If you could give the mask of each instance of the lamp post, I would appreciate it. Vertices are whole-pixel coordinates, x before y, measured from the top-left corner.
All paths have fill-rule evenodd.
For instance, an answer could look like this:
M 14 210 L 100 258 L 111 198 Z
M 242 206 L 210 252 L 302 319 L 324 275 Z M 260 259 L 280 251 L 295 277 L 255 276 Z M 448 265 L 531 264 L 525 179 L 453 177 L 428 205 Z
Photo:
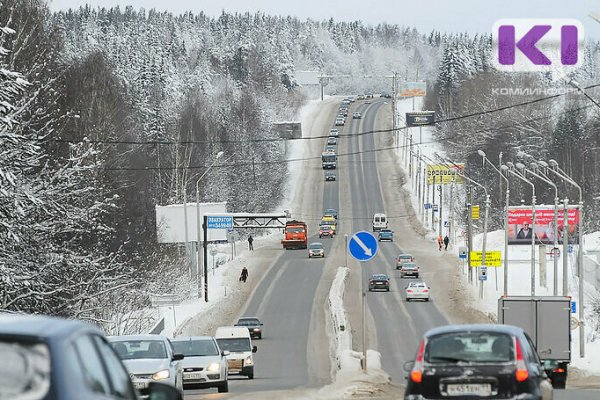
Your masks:
M 508 254 L 509 249 L 508 240 L 508 221 L 509 199 L 510 194 L 509 185 L 509 181 L 507 177 L 491 162 L 487 158 L 485 152 L 482 150 L 478 150 L 478 154 L 482 157 L 484 166 L 485 166 L 486 162 L 495 170 L 506 183 L 505 215 L 504 228 L 505 232 L 504 243 L 504 256 L 503 291 L 504 296 L 508 295 Z
M 532 189 L 532 207 L 531 205 L 532 213 L 532 238 L 531 261 L 531 296 L 535 296 L 535 204 L 536 200 L 535 191 L 535 187 L 534 183 L 529 180 L 519 173 L 514 171 L 515 165 L 510 162 L 507 162 L 507 165 L 502 165 L 501 170 L 505 171 L 523 181 L 531 185 Z
M 553 171 L 566 182 L 576 187 L 579 193 L 579 213 L 578 236 L 579 240 L 577 260 L 579 280 L 578 295 L 580 304 L 579 305 L 580 333 L 580 357 L 584 358 L 585 352 L 584 318 L 584 289 L 583 291 L 584 281 L 583 254 L 583 199 L 581 186 L 579 185 L 559 167 L 557 162 L 551 159 L 548 162 L 552 168 L 548 171 Z M 568 222 L 568 218 L 564 223 L 565 227 Z
M 553 266 L 554 276 L 553 295 L 558 296 L 558 258 L 555 253 L 558 249 L 558 213 L 559 201 L 557 185 L 550 180 L 543 172 L 539 170 L 539 166 L 543 167 L 545 163 L 535 162 L 531 162 L 531 170 L 527 170 L 530 174 L 547 183 L 553 187 L 555 192 L 554 205 L 553 228 L 553 255 L 554 261 Z
M 197 230 L 197 266 L 198 270 L 196 275 L 199 277 L 200 273 L 199 269 L 201 264 L 200 247 L 200 242 L 202 227 L 200 212 L 200 205 L 199 184 L 203 177 L 207 175 L 207 174 L 221 157 L 222 157 L 225 152 L 221 151 L 217 153 L 213 162 L 198 179 L 196 182 L 196 194 Z M 206 281 L 207 279 L 207 266 L 205 262 L 204 266 L 204 270 L 203 274 L 205 291 L 205 302 L 208 302 L 208 293 Z M 201 295 L 201 281 L 198 277 L 198 291 L 200 297 Z M 203 238 L 205 242 L 203 246 L 204 250 L 202 251 L 206 252 L 206 242 L 207 238 Z

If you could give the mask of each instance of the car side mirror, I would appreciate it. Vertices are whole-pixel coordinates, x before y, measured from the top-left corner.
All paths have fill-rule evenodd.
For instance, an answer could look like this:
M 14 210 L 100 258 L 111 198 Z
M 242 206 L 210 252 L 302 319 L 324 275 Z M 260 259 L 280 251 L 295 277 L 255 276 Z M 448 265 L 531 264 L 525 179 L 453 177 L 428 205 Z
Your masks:
M 148 386 L 149 400 L 183 400 L 183 396 L 178 389 L 173 386 L 163 383 L 150 381 Z
M 230 351 L 225 350 L 221 352 L 221 355 L 226 357 L 230 355 Z
M 174 353 L 172 357 L 172 361 L 179 361 L 184 359 L 185 358 L 184 354 L 178 353 Z
M 252 353 L 256 353 L 257 351 L 257 346 L 253 346 L 252 349 Z
M 415 361 L 408 361 L 403 364 L 403 370 L 406 372 L 411 372 L 414 366 Z
M 263 326 L 263 323 L 260 323 L 260 326 Z

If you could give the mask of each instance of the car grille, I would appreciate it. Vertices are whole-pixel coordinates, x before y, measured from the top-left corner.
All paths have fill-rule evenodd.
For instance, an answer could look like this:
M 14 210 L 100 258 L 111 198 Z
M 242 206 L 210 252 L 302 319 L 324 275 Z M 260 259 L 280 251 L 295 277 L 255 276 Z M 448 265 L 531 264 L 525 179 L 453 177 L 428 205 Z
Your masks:
M 152 379 L 152 374 L 130 374 L 131 379 L 132 378 L 141 379 Z
M 187 372 L 195 372 L 202 371 L 205 369 L 202 367 L 197 368 L 191 367 L 189 368 L 185 368 L 184 371 Z

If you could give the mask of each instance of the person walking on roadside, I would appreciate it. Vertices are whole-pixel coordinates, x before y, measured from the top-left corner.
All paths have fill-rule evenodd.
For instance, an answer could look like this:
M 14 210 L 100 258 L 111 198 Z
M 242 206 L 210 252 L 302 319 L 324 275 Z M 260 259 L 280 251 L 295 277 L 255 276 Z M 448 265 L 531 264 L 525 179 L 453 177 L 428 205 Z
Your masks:
M 253 245 L 253 238 L 250 234 L 248 237 L 249 250 L 252 251 L 254 250 Z
M 442 247 L 444 243 L 443 239 L 441 235 L 439 235 L 437 240 L 439 248 L 439 251 L 443 250 L 442 249 Z
M 446 252 L 448 247 L 449 241 L 449 237 L 446 235 L 443 240 L 445 247 Z
M 244 266 L 241 272 L 241 274 L 239 280 L 245 283 L 247 279 L 248 275 L 248 271 L 246 267 Z

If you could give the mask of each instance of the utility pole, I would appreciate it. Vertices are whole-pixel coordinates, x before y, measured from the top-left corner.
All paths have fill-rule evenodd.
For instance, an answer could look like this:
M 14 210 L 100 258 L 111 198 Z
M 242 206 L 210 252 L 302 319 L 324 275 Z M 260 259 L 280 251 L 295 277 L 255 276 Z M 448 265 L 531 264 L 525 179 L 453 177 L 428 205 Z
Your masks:
M 203 232 L 203 253 L 204 287 L 204 294 L 205 302 L 208 302 L 208 247 L 207 249 L 208 241 L 207 229 L 208 221 L 208 216 L 204 214 L 203 219 L 203 226 L 202 224 Z
M 439 194 L 439 216 L 438 214 L 439 222 L 438 224 L 439 228 L 439 236 L 442 236 L 443 218 L 442 219 L 443 205 L 443 178 L 444 177 L 440 176 L 440 185 L 438 186 Z
M 486 267 L 484 270 L 487 268 L 486 264 L 486 252 L 487 232 L 487 228 L 489 211 L 490 199 L 489 195 L 486 195 L 485 207 L 484 216 L 484 227 L 482 247 L 482 267 Z M 479 294 L 481 299 L 483 299 L 484 280 L 480 279 L 480 289 Z
M 563 233 L 562 237 L 563 243 L 563 296 L 568 296 L 568 252 L 569 232 L 568 209 L 568 198 L 565 198 L 563 204 L 564 208 L 563 221 Z
M 436 175 L 434 173 L 433 175 L 432 193 L 431 216 L 431 229 L 434 233 L 435 231 L 435 208 L 433 203 L 435 202 Z
M 471 185 L 467 185 L 467 244 L 468 250 L 467 254 L 468 276 L 468 280 L 471 284 L 473 280 L 471 264 L 472 240 L 472 190 Z

